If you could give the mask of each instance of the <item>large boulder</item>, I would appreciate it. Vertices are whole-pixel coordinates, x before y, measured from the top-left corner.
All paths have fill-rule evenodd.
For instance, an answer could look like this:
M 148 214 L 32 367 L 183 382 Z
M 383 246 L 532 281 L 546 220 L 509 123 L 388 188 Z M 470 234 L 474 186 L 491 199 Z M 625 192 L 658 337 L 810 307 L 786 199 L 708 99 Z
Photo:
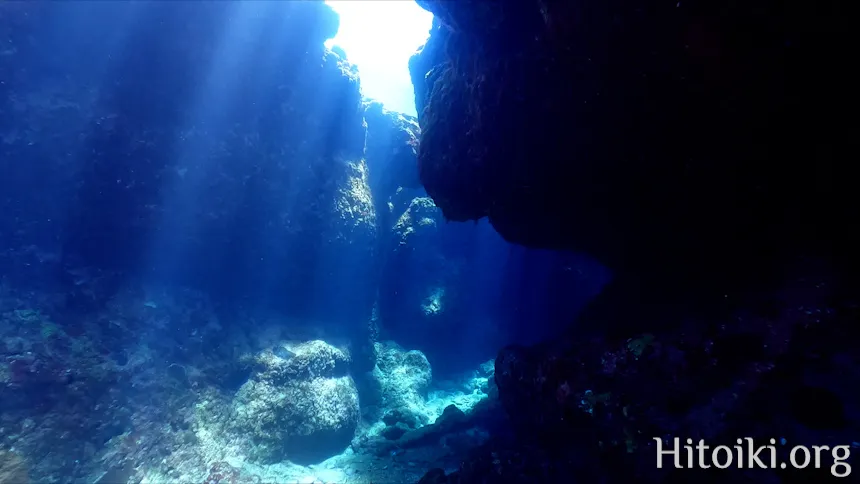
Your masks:
M 422 352 L 414 350 L 406 350 L 394 342 L 386 341 L 376 344 L 377 362 L 373 372 L 374 377 L 379 381 L 382 407 L 391 410 L 398 409 L 399 413 L 404 411 L 423 419 L 422 423 L 426 423 L 426 418 L 424 414 L 426 393 L 432 380 L 432 370 L 429 362 Z
M 360 415 L 358 392 L 352 379 L 346 372 L 349 366 L 349 358 L 346 353 L 322 341 L 317 340 L 296 345 L 280 346 L 258 354 L 255 359 L 256 373 L 238 390 L 233 403 L 233 429 L 249 437 L 253 443 L 252 457 L 266 463 L 289 460 L 295 463 L 306 464 L 319 462 L 345 449 L 353 437 Z

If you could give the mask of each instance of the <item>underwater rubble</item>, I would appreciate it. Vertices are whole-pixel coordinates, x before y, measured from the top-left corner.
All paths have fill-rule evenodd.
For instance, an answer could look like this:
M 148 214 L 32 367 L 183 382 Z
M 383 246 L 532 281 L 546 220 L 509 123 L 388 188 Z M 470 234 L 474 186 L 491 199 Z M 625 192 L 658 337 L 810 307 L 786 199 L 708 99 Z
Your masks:
M 4 287 L 0 295 L 0 378 L 1 442 L 5 450 L 0 455 L 0 476 L 14 476 L 15 482 L 95 482 L 99 483 L 332 482 L 357 483 L 417 481 L 429 467 L 455 468 L 467 450 L 485 441 L 493 421 L 502 418 L 492 383 L 492 362 L 454 382 L 432 383 L 430 366 L 421 352 L 403 349 L 393 342 L 377 342 L 378 363 L 367 378 L 374 380 L 376 408 L 372 408 L 373 397 L 360 410 L 357 387 L 349 373 L 348 352 L 321 340 L 297 341 L 280 321 L 242 322 L 240 327 L 222 320 L 203 295 L 191 292 L 161 298 L 153 289 L 148 296 L 124 292 L 119 302 L 76 330 L 63 319 L 62 297 L 35 298 Z M 231 353 L 234 377 L 227 380 L 224 353 Z M 189 331 L 166 339 L 163 331 L 181 327 Z M 191 319 L 206 322 L 192 329 L 186 326 Z M 255 335 L 280 333 L 280 338 L 259 338 Z

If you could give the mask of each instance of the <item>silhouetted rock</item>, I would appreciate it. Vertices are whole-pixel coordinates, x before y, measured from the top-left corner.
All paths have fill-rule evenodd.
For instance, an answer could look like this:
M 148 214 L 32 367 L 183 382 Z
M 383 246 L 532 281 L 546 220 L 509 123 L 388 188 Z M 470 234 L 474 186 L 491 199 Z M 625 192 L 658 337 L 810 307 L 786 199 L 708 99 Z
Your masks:
M 835 257 L 853 252 L 857 235 L 842 221 L 856 219 L 858 203 L 840 154 L 849 137 L 839 108 L 852 83 L 841 56 L 848 43 L 848 23 L 828 6 L 796 1 L 757 9 L 744 3 L 670 2 L 645 7 L 633 1 L 569 3 L 535 0 L 488 3 L 425 0 L 418 3 L 435 14 L 440 25 L 410 64 L 418 105 L 423 102 L 422 90 L 430 91 L 421 120 L 420 175 L 425 188 L 449 221 L 487 218 L 507 240 L 533 247 L 574 249 L 593 255 L 623 278 L 634 280 L 654 300 L 700 299 L 778 279 L 781 264 L 802 254 Z
M 504 348 L 495 361 L 495 380 L 514 432 L 498 432 L 449 476 L 431 470 L 425 481 L 469 483 L 556 482 L 744 482 L 799 482 L 796 471 L 657 471 L 654 438 L 706 439 L 708 445 L 733 444 L 738 437 L 787 440 L 778 453 L 784 461 L 790 445 L 847 442 L 858 432 L 858 394 L 836 380 L 857 378 L 858 236 L 846 221 L 856 219 L 858 203 L 841 157 L 850 137 L 839 109 L 853 81 L 841 59 L 847 57 L 848 25 L 833 1 L 815 5 L 793 1 L 776 6 L 718 2 L 669 2 L 647 6 L 629 1 L 571 3 L 542 1 L 452 2 L 419 0 L 439 21 L 426 46 L 410 62 L 422 129 L 418 159 L 422 183 L 447 220 L 488 219 L 505 239 L 531 247 L 578 250 L 594 256 L 612 270 L 614 278 L 562 337 L 531 347 Z

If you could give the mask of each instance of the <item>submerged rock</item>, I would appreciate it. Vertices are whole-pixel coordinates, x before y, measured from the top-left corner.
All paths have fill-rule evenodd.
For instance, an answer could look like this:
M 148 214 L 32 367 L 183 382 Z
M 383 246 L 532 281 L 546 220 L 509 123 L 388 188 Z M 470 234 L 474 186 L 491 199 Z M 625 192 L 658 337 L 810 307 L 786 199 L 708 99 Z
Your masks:
M 405 406 L 397 407 L 389 410 L 383 415 L 382 420 L 387 426 L 394 426 L 401 425 L 408 429 L 412 429 L 421 425 L 421 422 L 417 415 L 415 415 L 414 411 Z
M 840 153 L 850 152 L 846 119 L 830 112 L 854 91 L 844 59 L 850 57 L 851 24 L 833 4 L 814 9 L 807 1 L 763 5 L 711 2 L 668 2 L 644 7 L 636 1 L 591 2 L 503 1 L 495 3 L 419 0 L 436 18 L 430 41 L 410 62 L 422 130 L 418 156 L 421 181 L 448 221 L 488 219 L 505 239 L 528 247 L 577 250 L 595 257 L 613 272 L 613 280 L 564 334 L 533 347 L 506 347 L 496 359 L 494 378 L 514 432 L 496 434 L 449 476 L 434 469 L 424 482 L 478 483 L 587 482 L 800 482 L 810 477 L 796 472 L 727 470 L 716 473 L 654 468 L 654 438 L 689 438 L 730 445 L 741 435 L 804 444 L 847 442 L 857 433 L 856 410 L 860 396 L 836 375 L 857 380 L 858 234 L 846 221 L 857 219 L 856 193 Z
M 429 362 L 422 352 L 416 350 L 406 351 L 393 342 L 385 342 L 376 344 L 377 356 L 377 365 L 373 373 L 375 377 L 380 383 L 380 388 L 382 404 L 385 408 L 396 409 L 400 415 L 399 419 L 412 418 L 417 419 L 421 424 L 426 423 L 428 417 L 423 412 L 426 392 L 432 380 L 432 370 Z
M 348 446 L 356 430 L 360 414 L 358 392 L 352 377 L 347 374 L 349 359 L 344 352 L 322 341 L 313 341 L 291 347 L 292 358 L 284 359 L 268 351 L 260 354 L 256 359 L 257 371 L 238 391 L 233 402 L 233 429 L 249 436 L 254 446 L 250 453 L 253 458 L 267 464 L 287 460 L 305 465 L 319 462 L 341 451 Z
M 410 430 L 408 427 L 401 423 L 397 423 L 393 425 L 389 425 L 382 430 L 381 435 L 385 438 L 389 440 L 396 440 L 401 438 L 404 434 Z
M 421 189 L 421 184 L 418 175 L 417 158 L 419 129 L 418 122 L 414 117 L 386 110 L 378 103 L 370 103 L 365 110 L 365 118 L 367 125 L 367 137 L 365 151 L 367 162 L 372 172 L 371 185 L 374 192 L 384 196 L 379 201 L 388 202 L 398 188 L 411 189 Z M 381 204 L 377 207 L 382 208 Z
M 858 303 L 832 293 L 825 279 L 792 279 L 780 292 L 760 296 L 771 302 L 767 308 L 740 310 L 712 320 L 689 320 L 682 330 L 633 335 L 629 339 L 589 338 L 549 342 L 533 347 L 512 347 L 502 350 L 495 363 L 495 378 L 499 387 L 499 396 L 514 430 L 513 436 L 497 435 L 463 464 L 456 482 L 484 482 L 488 475 L 505 475 L 503 482 L 534 482 L 573 474 L 587 480 L 602 479 L 606 482 L 673 482 L 671 472 L 654 468 L 655 437 L 704 439 L 709 445 L 734 444 L 738 434 L 764 442 L 779 437 L 792 444 L 779 448 L 780 458 L 794 445 L 831 445 L 851 441 L 860 428 L 855 418 L 860 400 L 855 389 L 859 374 L 856 368 Z M 743 473 L 736 469 L 723 471 L 715 482 L 737 482 Z M 756 475 L 771 482 L 786 474 L 761 470 Z M 688 475 L 699 475 L 695 469 L 683 471 Z
M 419 0 L 438 20 L 426 45 L 410 62 L 421 126 L 419 166 L 422 183 L 448 220 L 463 221 L 485 218 L 509 241 L 537 248 L 585 251 L 611 268 L 618 278 L 627 278 L 653 301 L 683 302 L 705 296 L 722 297 L 727 288 L 752 287 L 780 278 L 781 265 L 804 255 L 844 259 L 854 257 L 858 234 L 844 221 L 857 219 L 856 195 L 841 153 L 851 151 L 845 118 L 831 112 L 854 88 L 845 64 L 853 29 L 837 7 L 814 8 L 806 1 L 753 8 L 743 3 L 667 2 L 644 9 L 640 2 L 621 0 L 599 7 L 588 4 L 544 1 L 458 2 Z
M 258 378 L 278 383 L 300 379 L 324 378 L 342 376 L 348 374 L 351 360 L 348 353 L 321 340 L 315 340 L 292 345 L 282 344 L 277 346 L 282 354 L 289 355 L 288 359 L 269 350 L 253 355 L 252 360 Z
M 272 349 L 273 354 L 280 358 L 284 360 L 288 360 L 295 356 L 295 353 L 286 348 L 282 346 L 277 346 Z

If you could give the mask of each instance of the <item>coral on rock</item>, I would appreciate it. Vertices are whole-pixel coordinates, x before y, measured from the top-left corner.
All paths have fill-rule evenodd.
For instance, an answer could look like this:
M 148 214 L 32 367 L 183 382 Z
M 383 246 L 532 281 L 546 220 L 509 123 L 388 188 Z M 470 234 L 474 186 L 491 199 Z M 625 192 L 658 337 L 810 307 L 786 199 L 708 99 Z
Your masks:
M 264 462 L 275 462 L 286 459 L 303 464 L 319 462 L 343 450 L 353 438 L 360 414 L 358 392 L 352 378 L 346 372 L 349 366 L 349 359 L 342 351 L 322 341 L 312 341 L 293 346 L 286 352 L 265 351 L 256 358 L 257 370 L 236 394 L 233 405 L 235 430 L 249 435 L 254 444 L 251 456 Z
M 383 405 L 388 408 L 401 408 L 408 412 L 415 413 L 426 424 L 426 416 L 421 414 L 426 393 L 432 380 L 432 370 L 426 357 L 419 351 L 414 350 L 406 351 L 393 342 L 376 343 L 377 363 L 374 373 L 380 382 Z

